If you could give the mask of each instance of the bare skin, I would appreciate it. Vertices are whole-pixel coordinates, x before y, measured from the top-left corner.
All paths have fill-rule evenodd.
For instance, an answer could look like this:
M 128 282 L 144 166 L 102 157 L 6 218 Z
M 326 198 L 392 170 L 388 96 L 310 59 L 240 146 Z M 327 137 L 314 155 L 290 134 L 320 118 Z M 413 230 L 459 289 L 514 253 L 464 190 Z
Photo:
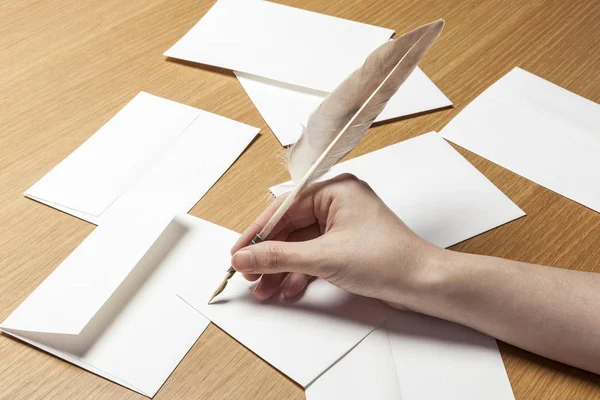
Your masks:
M 341 288 L 359 295 L 381 299 L 394 307 L 422 313 L 466 325 L 506 342 L 540 355 L 596 373 L 600 375 L 600 274 L 555 268 L 491 257 L 459 253 L 433 246 L 419 237 L 402 222 L 365 183 L 350 175 L 343 175 L 328 181 L 314 185 L 297 201 L 272 233 L 273 240 L 246 247 L 250 240 L 264 225 L 282 201 L 279 197 L 243 234 L 232 250 L 232 266 L 250 281 L 260 280 L 253 293 L 260 300 L 268 299 L 281 290 L 282 295 L 289 298 L 299 295 L 312 277 L 322 278 Z

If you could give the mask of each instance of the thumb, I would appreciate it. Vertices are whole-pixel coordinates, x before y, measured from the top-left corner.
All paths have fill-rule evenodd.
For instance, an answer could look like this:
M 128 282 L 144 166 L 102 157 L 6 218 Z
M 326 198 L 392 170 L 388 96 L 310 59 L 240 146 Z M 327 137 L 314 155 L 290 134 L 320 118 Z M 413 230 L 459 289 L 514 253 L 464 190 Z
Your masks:
M 323 253 L 318 245 L 318 239 L 314 239 L 309 241 L 295 242 L 267 241 L 243 248 L 236 252 L 232 257 L 232 266 L 236 271 L 248 274 L 270 274 L 288 272 L 298 272 L 310 275 L 317 276 L 320 271 L 321 261 Z

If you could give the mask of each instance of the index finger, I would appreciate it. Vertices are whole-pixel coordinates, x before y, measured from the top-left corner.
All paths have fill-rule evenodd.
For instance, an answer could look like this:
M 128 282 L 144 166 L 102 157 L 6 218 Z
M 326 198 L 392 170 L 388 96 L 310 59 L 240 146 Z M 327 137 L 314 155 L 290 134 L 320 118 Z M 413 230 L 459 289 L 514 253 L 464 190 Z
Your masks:
M 237 241 L 234 245 L 231 250 L 232 255 L 240 249 L 249 245 L 254 236 L 259 233 L 287 196 L 287 194 L 283 194 L 275 199 L 248 228 L 245 229 Z
M 315 216 L 314 196 L 316 192 L 324 183 L 320 183 L 311 186 L 303 192 L 295 200 L 291 206 L 274 228 L 267 239 L 286 240 L 288 234 L 296 230 L 312 225 L 318 221 L 316 214 Z M 233 254 L 250 243 L 254 236 L 260 232 L 287 197 L 288 193 L 281 195 L 275 199 L 259 217 L 245 230 L 231 250 L 231 254 Z

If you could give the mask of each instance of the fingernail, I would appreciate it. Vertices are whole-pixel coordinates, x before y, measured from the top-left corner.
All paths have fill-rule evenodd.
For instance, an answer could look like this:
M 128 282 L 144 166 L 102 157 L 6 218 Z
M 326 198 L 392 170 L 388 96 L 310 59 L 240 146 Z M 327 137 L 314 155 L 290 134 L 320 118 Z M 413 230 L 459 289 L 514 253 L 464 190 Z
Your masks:
M 233 268 L 240 272 L 252 272 L 254 269 L 254 262 L 252 253 L 248 250 L 240 250 L 233 255 L 232 260 L 232 264 Z
M 292 295 L 293 293 L 290 287 L 290 283 L 286 283 L 285 287 L 282 289 L 281 294 L 282 294 L 284 298 L 288 298 L 293 297 Z

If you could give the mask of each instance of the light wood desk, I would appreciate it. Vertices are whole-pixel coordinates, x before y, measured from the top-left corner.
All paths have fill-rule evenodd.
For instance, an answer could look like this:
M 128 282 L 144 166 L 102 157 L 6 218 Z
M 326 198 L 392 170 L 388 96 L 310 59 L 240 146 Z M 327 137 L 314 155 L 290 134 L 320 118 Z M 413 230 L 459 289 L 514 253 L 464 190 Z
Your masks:
M 240 232 L 270 203 L 266 188 L 287 179 L 286 172 L 275 156 L 281 147 L 230 71 L 168 61 L 161 54 L 199 20 L 211 5 L 213 0 L 3 0 L 0 4 L 0 320 L 5 318 L 92 230 L 94 226 L 23 197 L 22 192 L 89 137 L 141 90 L 210 111 L 261 128 L 263 133 L 190 213 Z M 446 30 L 420 66 L 454 102 L 456 108 L 375 126 L 350 156 L 356 156 L 432 130 L 438 130 L 489 85 L 517 65 L 596 102 L 600 102 L 600 4 L 598 0 L 543 1 L 471 0 L 441 1 L 419 0 L 282 0 L 286 4 L 349 19 L 383 26 L 403 32 L 442 16 L 447 22 Z M 600 272 L 600 215 L 459 148 L 460 152 L 525 211 L 529 216 L 455 246 L 455 250 L 506 257 L 535 263 Z M 209 327 L 157 395 L 157 399 L 201 398 L 222 399 L 304 399 L 302 390 L 213 325 Z M 0 339 L 0 399 L 69 398 L 138 399 L 142 396 L 3 335 Z M 503 358 L 517 399 L 600 398 L 600 377 L 500 344 Z

